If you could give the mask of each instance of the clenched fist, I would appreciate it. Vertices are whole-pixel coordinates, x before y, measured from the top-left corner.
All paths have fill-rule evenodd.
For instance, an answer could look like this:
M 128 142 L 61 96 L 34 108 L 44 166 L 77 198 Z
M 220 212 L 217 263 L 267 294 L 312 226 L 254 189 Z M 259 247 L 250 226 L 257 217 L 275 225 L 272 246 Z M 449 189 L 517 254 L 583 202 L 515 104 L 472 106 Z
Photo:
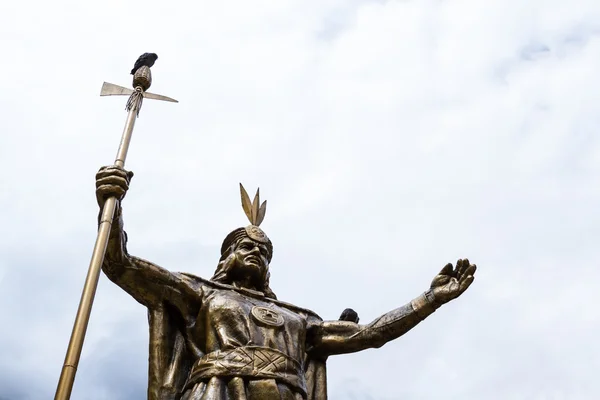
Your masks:
M 123 199 L 129 187 L 130 181 L 134 174 L 130 171 L 126 171 L 125 169 L 112 165 L 114 166 L 106 166 L 101 168 L 96 175 L 96 196 L 98 204 L 102 210 L 106 200 L 110 197 L 116 197 L 119 201 Z

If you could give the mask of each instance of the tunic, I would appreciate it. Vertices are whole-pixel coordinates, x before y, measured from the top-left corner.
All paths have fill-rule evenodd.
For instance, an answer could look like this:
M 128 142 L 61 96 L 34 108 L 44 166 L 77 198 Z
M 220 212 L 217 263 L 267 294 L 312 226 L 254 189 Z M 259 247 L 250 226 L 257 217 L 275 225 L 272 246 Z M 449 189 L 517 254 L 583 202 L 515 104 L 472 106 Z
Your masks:
M 302 400 L 303 394 L 297 389 L 277 378 L 277 374 L 271 379 L 249 379 L 256 370 L 272 371 L 277 368 L 276 362 L 293 364 L 297 363 L 298 373 L 303 374 L 307 321 L 306 317 L 273 303 L 250 297 L 246 294 L 231 290 L 225 290 L 202 285 L 202 305 L 194 327 L 191 331 L 191 339 L 203 354 L 225 354 L 218 362 L 222 367 L 223 359 L 227 362 L 227 356 L 239 358 L 234 371 L 226 366 L 220 370 L 212 365 L 203 375 L 211 376 L 211 371 L 230 376 L 220 377 L 213 377 L 188 384 L 183 399 L 187 400 L 236 398 L 243 399 L 279 399 Z M 305 387 L 303 376 L 297 378 L 299 387 Z M 244 372 L 242 367 L 249 363 L 254 364 Z M 237 349 L 246 349 L 242 352 L 233 352 Z M 271 353 L 265 349 L 277 350 Z
M 150 333 L 150 366 L 149 399 L 211 400 L 326 400 L 325 359 L 312 359 L 307 353 L 307 334 L 312 326 L 317 325 L 322 320 L 314 313 L 286 303 L 264 297 L 261 293 L 209 281 L 187 274 L 176 274 L 193 286 L 201 304 L 197 315 L 186 319 L 176 308 L 166 302 L 163 307 L 149 309 Z

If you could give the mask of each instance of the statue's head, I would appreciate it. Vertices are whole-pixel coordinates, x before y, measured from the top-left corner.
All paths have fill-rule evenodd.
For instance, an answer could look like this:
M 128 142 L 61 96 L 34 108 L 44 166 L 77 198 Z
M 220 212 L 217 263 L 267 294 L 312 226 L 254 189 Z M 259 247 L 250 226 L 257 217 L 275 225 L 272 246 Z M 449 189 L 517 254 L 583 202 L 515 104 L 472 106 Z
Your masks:
M 259 206 L 260 202 L 258 189 L 253 202 L 251 202 L 247 193 L 240 183 L 240 188 L 243 208 L 251 223 L 248 227 L 237 229 L 228 234 L 221 247 L 221 256 L 215 274 L 211 280 L 228 284 L 243 281 L 251 283 L 253 287 L 262 292 L 268 297 L 277 298 L 269 286 L 269 265 L 272 258 L 273 248 L 271 241 L 259 226 L 264 218 L 266 210 L 266 201 Z

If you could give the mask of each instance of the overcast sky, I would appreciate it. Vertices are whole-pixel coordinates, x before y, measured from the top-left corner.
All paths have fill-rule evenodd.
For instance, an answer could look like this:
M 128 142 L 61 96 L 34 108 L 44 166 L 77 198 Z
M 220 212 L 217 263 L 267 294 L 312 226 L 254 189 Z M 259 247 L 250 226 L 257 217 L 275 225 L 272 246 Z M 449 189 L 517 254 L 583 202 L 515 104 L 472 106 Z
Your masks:
M 134 135 L 126 167 L 136 173 L 123 207 L 130 252 L 172 270 L 212 277 L 224 235 L 247 222 L 240 204 L 238 181 L 252 193 L 258 185 L 269 205 L 263 227 L 275 245 L 271 284 L 280 299 L 314 310 L 326 319 L 337 319 L 343 309 L 352 306 L 366 323 L 420 295 L 445 263 L 466 257 L 479 266 L 476 279 L 470 290 L 398 340 L 376 350 L 332 358 L 328 364 L 330 400 L 598 399 L 597 377 L 600 366 L 600 264 L 600 2 L 596 0 L 424 0 L 420 1 L 308 0 L 91 2 L 23 0 L 0 4 L 0 221 L 0 399 L 50 399 L 54 394 L 96 235 L 94 176 L 99 167 L 113 163 L 125 119 L 125 98 L 99 98 L 103 80 L 129 87 L 133 62 L 143 52 L 157 52 L 151 91 L 179 99 L 179 104 L 145 101 Z M 72 398 L 96 400 L 144 399 L 147 381 L 148 333 L 146 310 L 102 274 Z

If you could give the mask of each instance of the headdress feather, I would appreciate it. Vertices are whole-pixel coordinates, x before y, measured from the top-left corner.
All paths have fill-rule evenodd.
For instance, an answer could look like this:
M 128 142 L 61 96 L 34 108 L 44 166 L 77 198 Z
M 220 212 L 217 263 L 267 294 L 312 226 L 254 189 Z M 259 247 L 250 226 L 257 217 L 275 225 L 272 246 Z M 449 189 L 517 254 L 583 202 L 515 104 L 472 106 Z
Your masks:
M 258 188 L 253 201 L 251 203 L 248 193 L 240 182 L 240 190 L 242 205 L 243 209 L 251 224 L 255 226 L 259 226 L 264 219 L 266 211 L 266 200 L 260 205 L 260 196 Z

